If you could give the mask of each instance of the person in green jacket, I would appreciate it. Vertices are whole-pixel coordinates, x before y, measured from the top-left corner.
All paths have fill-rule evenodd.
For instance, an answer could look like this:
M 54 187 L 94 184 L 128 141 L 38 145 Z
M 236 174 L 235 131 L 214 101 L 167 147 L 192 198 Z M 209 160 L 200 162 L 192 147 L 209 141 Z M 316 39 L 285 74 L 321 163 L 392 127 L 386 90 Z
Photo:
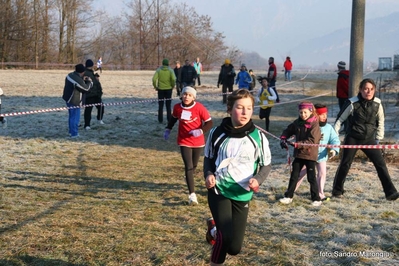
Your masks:
M 176 77 L 173 70 L 169 65 L 169 60 L 165 58 L 162 62 L 162 66 L 156 70 L 152 80 L 154 89 L 156 89 L 158 93 L 158 122 L 163 124 L 163 107 L 165 102 L 167 114 L 167 121 L 169 121 L 171 117 L 171 111 L 172 91 L 175 85 L 176 81 Z

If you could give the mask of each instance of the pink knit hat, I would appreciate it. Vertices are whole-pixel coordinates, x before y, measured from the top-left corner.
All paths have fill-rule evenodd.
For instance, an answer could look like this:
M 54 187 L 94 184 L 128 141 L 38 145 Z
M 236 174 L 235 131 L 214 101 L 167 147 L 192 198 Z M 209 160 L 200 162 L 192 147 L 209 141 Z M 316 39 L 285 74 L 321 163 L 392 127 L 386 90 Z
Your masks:
M 310 109 L 308 110 L 313 111 L 313 107 L 314 108 L 312 103 L 302 103 L 300 104 L 299 104 L 298 108 L 299 110 L 304 109 Z

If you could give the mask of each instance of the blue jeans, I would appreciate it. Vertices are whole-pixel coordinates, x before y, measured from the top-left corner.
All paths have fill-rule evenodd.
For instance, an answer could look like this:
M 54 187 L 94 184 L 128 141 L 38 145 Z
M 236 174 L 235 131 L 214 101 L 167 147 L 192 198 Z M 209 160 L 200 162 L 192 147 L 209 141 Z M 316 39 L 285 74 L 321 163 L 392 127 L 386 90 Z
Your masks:
M 76 136 L 78 136 L 78 128 L 80 120 L 80 108 L 70 108 L 72 109 L 68 109 L 69 117 L 69 121 L 68 119 L 69 125 L 69 133 L 71 137 Z M 67 103 L 67 107 L 74 107 L 76 106 L 69 103 Z
M 285 73 L 285 80 L 287 81 L 291 81 L 291 70 L 286 70 Z

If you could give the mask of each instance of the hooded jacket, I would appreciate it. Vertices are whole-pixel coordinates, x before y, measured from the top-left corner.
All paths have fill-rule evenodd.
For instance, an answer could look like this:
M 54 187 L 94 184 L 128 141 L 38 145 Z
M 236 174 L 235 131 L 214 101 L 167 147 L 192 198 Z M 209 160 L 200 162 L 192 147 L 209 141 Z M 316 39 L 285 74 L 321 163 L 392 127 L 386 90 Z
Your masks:
M 68 103 L 77 106 L 84 104 L 84 94 L 88 92 L 92 87 L 93 86 L 93 82 L 88 80 L 84 81 L 82 77 L 75 71 L 70 73 L 66 76 L 64 89 L 62 98 Z
M 156 70 L 152 80 L 154 89 L 165 90 L 169 90 L 174 88 L 176 81 L 176 77 L 174 73 L 173 69 L 168 66 L 163 65 Z
M 238 86 L 240 89 L 243 88 L 249 89 L 250 85 L 252 81 L 251 75 L 245 70 L 239 70 L 241 71 L 237 74 L 236 83 L 235 81 L 236 86 L 238 83 Z

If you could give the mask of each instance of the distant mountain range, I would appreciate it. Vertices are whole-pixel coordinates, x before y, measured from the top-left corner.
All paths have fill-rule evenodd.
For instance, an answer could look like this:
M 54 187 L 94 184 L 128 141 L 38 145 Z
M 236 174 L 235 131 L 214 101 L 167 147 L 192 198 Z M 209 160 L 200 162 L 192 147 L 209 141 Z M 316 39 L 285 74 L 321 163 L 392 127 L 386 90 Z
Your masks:
M 295 68 L 308 68 L 310 67 L 318 69 L 335 69 L 338 62 L 342 60 L 349 63 L 350 53 L 350 39 L 351 29 L 351 27 L 340 29 L 320 37 L 312 39 L 306 42 L 302 43 L 290 50 Z M 393 58 L 394 54 L 399 54 L 399 11 L 386 16 L 374 19 L 367 20 L 365 24 L 364 57 L 364 61 L 365 67 L 372 69 L 377 69 L 379 57 L 391 57 Z M 244 53 L 244 60 L 250 65 L 264 64 L 268 60 L 261 57 L 256 59 L 256 54 L 252 53 Z
M 308 41 L 299 45 L 292 49 L 292 54 L 295 55 L 295 61 L 299 64 L 310 66 L 327 66 L 331 65 L 335 67 L 337 63 L 342 60 L 348 62 L 350 57 L 350 40 L 351 28 L 348 27 Z M 399 12 L 395 12 L 387 16 L 369 20 L 366 21 L 365 26 L 364 55 L 364 61 L 365 65 L 369 64 L 373 64 L 377 65 L 379 57 L 392 57 L 399 52 Z

